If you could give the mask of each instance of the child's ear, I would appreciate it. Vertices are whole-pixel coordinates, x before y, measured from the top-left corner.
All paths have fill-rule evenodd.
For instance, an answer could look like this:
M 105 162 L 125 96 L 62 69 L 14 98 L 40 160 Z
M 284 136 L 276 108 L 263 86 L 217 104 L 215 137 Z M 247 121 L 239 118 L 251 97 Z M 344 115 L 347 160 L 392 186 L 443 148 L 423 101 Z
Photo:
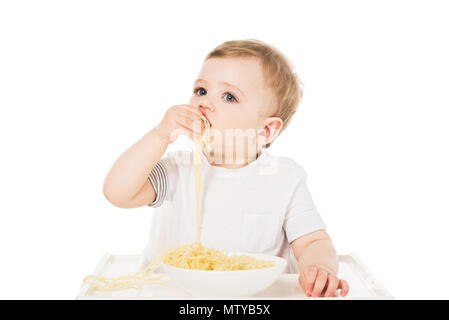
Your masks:
M 259 130 L 257 138 L 260 144 L 264 145 L 269 143 L 273 141 L 274 139 L 279 133 L 283 125 L 283 120 L 277 117 L 271 117 L 273 118 L 268 118 L 265 122 L 265 127 Z

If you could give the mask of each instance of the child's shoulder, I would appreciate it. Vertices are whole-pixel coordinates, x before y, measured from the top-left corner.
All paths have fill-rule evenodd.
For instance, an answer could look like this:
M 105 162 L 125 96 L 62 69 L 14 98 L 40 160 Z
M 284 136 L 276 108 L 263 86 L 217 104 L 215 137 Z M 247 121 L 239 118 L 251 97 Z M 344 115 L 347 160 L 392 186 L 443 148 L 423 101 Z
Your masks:
M 274 163 L 278 167 L 280 171 L 284 173 L 290 177 L 294 177 L 295 176 L 299 178 L 300 178 L 306 175 L 306 173 L 304 167 L 300 164 L 293 158 L 292 157 L 284 156 L 274 155 L 265 151 L 267 153 L 269 161 L 273 166 Z
M 294 159 L 290 157 L 286 156 L 273 156 L 273 155 L 270 157 L 277 158 L 281 165 L 282 165 L 291 169 L 303 169 L 302 165 L 301 165 Z

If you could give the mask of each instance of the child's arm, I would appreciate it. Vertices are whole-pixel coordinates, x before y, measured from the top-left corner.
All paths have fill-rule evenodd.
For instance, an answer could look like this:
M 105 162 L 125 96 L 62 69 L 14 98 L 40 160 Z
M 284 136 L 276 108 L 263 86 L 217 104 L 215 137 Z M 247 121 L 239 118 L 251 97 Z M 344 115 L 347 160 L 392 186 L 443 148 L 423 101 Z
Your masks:
M 175 141 L 180 134 L 184 134 L 193 138 L 194 127 L 193 127 L 194 121 L 200 121 L 201 112 L 198 109 L 190 105 L 176 105 L 167 110 L 161 122 L 119 156 L 108 173 L 104 181 L 103 190 L 104 195 L 110 203 L 118 207 L 125 208 L 133 208 L 147 205 L 155 200 L 156 196 L 155 190 L 148 178 L 149 174 L 164 154 L 169 144 Z M 201 127 L 195 127 L 195 132 L 201 135 Z
M 329 297 L 334 296 L 337 289 L 341 289 L 341 295 L 346 296 L 349 290 L 349 286 L 345 280 L 338 279 L 337 275 L 338 271 L 338 256 L 331 240 L 326 231 L 322 230 L 318 230 L 298 238 L 291 243 L 294 254 L 298 261 L 299 277 L 299 282 L 307 296 L 318 297 L 322 295 Z

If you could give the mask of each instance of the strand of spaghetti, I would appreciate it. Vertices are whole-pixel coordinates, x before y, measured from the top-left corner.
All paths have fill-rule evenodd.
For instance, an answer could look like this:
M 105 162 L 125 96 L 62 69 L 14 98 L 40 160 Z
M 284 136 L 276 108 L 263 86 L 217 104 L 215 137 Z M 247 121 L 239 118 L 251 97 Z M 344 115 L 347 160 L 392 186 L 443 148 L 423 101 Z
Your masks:
M 138 280 L 136 279 L 130 279 L 123 281 L 119 281 L 115 279 L 112 281 L 104 281 L 100 278 L 92 279 L 94 281 L 90 282 L 92 289 L 100 290 L 99 289 L 105 290 L 114 289 L 136 287 L 140 287 L 144 284 L 153 283 L 165 283 L 168 281 L 159 281 L 167 276 L 164 274 L 153 277 L 153 278 L 149 279 Z
M 83 285 L 90 280 L 92 280 L 102 282 L 106 282 L 110 281 L 114 282 L 118 282 L 126 280 L 134 279 L 139 280 L 141 279 L 150 277 L 159 264 L 162 262 L 162 255 L 160 255 L 151 263 L 143 270 L 131 275 L 124 276 L 113 278 L 107 278 L 99 276 L 91 275 L 85 277 L 82 283 L 82 285 Z
M 200 116 L 205 124 L 206 141 L 204 141 L 204 136 L 196 137 L 194 155 L 194 160 L 196 180 L 196 211 L 196 241 L 200 243 L 200 224 L 201 214 L 200 210 L 201 204 L 200 194 L 201 190 L 201 175 L 200 171 L 202 148 L 204 142 L 207 146 L 209 150 L 210 144 L 210 134 L 209 132 L 210 128 L 210 124 L 204 116 Z

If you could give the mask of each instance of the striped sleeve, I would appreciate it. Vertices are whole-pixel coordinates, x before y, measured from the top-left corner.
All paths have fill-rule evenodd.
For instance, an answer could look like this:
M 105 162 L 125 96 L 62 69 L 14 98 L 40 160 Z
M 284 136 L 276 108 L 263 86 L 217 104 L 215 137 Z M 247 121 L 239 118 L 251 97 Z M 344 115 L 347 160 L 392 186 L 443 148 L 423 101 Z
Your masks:
M 168 188 L 167 170 L 163 163 L 160 161 L 156 163 L 156 164 L 150 173 L 148 177 L 151 183 L 156 194 L 156 198 L 153 203 L 147 205 L 155 208 L 161 206 L 166 196 Z

